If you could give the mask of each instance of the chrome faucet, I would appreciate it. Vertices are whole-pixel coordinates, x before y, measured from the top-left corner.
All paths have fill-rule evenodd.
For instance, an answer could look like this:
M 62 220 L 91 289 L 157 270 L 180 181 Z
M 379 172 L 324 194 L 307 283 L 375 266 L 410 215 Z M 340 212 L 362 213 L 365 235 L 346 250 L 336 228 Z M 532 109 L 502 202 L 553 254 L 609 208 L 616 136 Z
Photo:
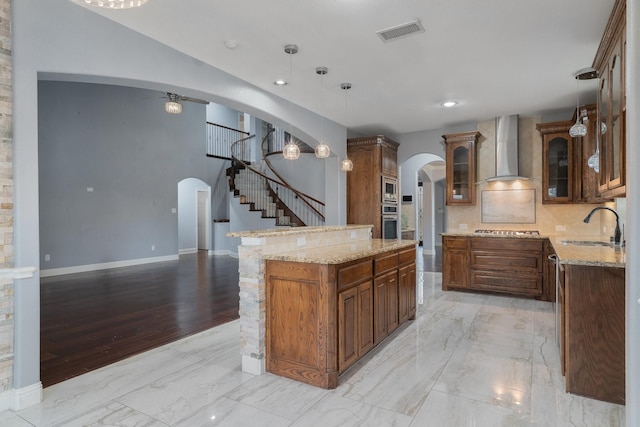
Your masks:
M 621 239 L 621 233 L 619 225 L 619 216 L 617 212 L 610 208 L 601 206 L 593 209 L 591 211 L 584 219 L 584 223 L 589 223 L 591 217 L 595 211 L 600 210 L 608 210 L 614 213 L 616 217 L 616 225 L 614 233 L 614 245 L 620 245 Z

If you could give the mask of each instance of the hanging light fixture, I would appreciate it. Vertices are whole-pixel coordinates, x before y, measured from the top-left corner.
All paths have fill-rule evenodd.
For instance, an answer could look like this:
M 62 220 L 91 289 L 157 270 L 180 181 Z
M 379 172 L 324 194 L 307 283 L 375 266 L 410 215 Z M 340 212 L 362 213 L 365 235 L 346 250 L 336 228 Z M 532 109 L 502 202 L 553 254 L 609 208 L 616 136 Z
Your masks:
M 101 8 L 112 9 L 127 9 L 139 7 L 145 4 L 149 0 L 72 0 L 77 3 L 88 5 Z
M 580 99 L 579 94 L 580 94 L 579 89 L 579 81 L 583 78 L 581 77 L 583 69 L 582 71 L 577 72 L 575 76 L 577 83 L 577 96 L 576 119 L 576 123 L 569 129 L 569 133 L 571 137 L 584 137 L 587 133 L 587 127 L 582 123 L 581 116 L 579 108 L 580 108 L 579 99 Z
M 176 94 L 171 93 L 167 93 L 168 101 L 165 102 L 165 111 L 170 114 L 181 114 L 182 110 L 182 104 L 178 101 L 180 100 L 180 96 Z
M 347 92 L 351 89 L 352 85 L 351 83 L 343 83 L 340 85 L 341 89 L 345 91 L 345 126 L 347 126 L 348 114 L 348 103 Z M 353 170 L 353 162 L 348 158 L 346 158 L 341 161 L 340 166 L 340 171 L 348 172 Z
M 324 114 L 323 99 L 323 83 L 324 77 L 328 72 L 328 68 L 322 66 L 316 68 L 316 73 L 321 76 L 321 135 L 320 142 L 315 148 L 315 156 L 318 158 L 325 158 L 329 157 L 330 153 L 330 148 L 323 140 L 324 133 L 323 124 L 324 118 L 322 114 Z
M 289 140 L 283 148 L 283 157 L 287 160 L 294 160 L 298 159 L 300 155 L 300 151 L 299 147 L 295 144 L 293 136 L 293 125 L 291 124 L 289 136 Z M 292 83 L 292 56 L 298 52 L 298 46 L 294 44 L 285 45 L 284 50 L 289 56 L 290 60 L 290 69 L 289 82 Z M 289 106 L 290 108 L 293 101 L 293 88 L 290 84 L 291 89 L 290 96 L 291 97 Z M 291 122 L 291 113 L 289 119 Z

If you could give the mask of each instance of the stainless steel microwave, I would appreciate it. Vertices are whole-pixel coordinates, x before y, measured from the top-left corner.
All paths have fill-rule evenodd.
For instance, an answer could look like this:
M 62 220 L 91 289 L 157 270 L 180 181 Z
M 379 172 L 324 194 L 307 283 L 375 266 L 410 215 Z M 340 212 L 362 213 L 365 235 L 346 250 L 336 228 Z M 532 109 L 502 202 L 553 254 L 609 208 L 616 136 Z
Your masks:
M 382 186 L 381 190 L 382 196 L 382 204 L 388 203 L 392 203 L 397 204 L 398 202 L 398 195 L 397 180 L 394 178 L 382 176 Z

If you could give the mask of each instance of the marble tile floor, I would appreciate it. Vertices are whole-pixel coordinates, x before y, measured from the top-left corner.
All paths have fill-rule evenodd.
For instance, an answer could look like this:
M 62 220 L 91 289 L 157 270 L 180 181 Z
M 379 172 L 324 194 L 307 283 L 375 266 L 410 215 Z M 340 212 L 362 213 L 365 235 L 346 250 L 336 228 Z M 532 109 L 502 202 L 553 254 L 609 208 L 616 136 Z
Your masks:
M 189 426 L 382 426 L 475 426 L 589 426 L 616 427 L 625 425 L 625 407 L 564 393 L 555 338 L 553 307 L 550 303 L 515 298 L 441 291 L 441 273 L 419 272 L 417 319 L 403 327 L 341 377 L 341 383 L 336 390 L 324 390 L 268 374 L 255 376 L 241 372 L 237 320 L 44 389 L 44 402 L 18 412 L 6 411 L 0 414 L 0 426 L 7 427 L 50 426 Z

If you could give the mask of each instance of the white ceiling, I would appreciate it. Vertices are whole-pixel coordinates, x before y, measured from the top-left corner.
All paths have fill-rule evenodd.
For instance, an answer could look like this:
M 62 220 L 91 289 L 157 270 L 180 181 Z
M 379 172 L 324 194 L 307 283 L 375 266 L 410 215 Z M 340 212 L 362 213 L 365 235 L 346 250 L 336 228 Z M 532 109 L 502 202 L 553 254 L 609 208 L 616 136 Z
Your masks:
M 615 0 L 239 0 L 150 0 L 143 8 L 118 11 L 91 9 L 98 13 L 198 59 L 342 124 L 361 134 L 397 134 L 485 120 L 504 114 L 535 115 L 554 110 L 565 110 L 576 106 L 576 80 L 572 77 L 577 70 L 591 65 Z M 426 32 L 384 44 L 375 32 L 416 19 L 420 19 Z M 583 99 L 594 97 L 596 81 L 580 82 Z M 275 79 L 288 77 L 292 60 L 292 84 L 281 87 L 274 85 Z M 291 58 L 284 51 L 284 44 L 298 44 L 299 52 Z M 314 72 L 317 66 L 329 67 L 321 90 L 321 78 Z M 459 101 L 459 106 L 446 110 L 439 105 L 449 99 Z M 353 86 L 346 98 L 339 85 L 349 81 Z M 238 46 L 231 50 L 224 45 L 227 40 L 234 40 Z

